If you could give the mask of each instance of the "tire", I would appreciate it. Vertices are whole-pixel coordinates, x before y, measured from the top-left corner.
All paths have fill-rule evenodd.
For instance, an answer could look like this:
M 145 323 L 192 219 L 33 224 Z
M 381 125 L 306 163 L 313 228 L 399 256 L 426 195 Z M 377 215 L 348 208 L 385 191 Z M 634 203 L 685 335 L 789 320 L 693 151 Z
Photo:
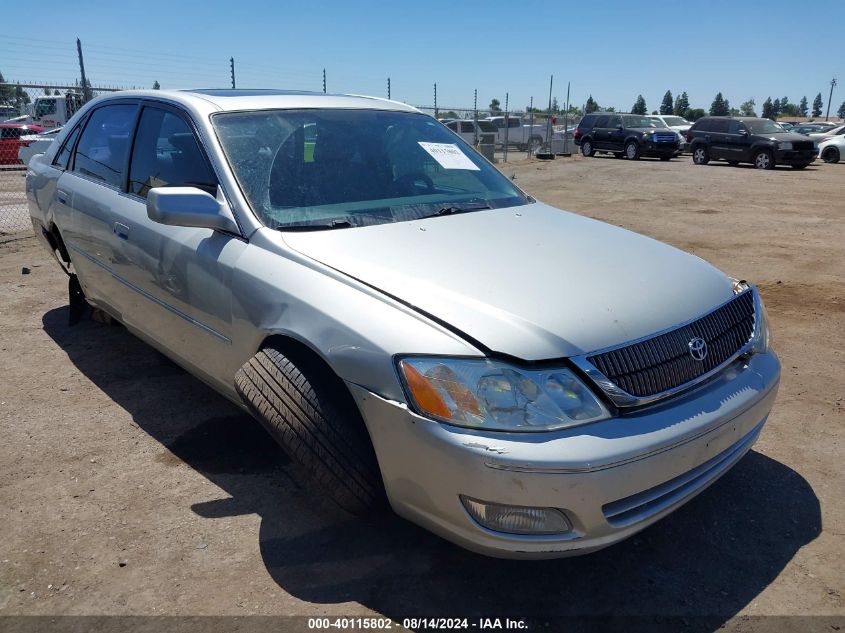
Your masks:
M 265 426 L 271 435 L 337 505 L 354 515 L 360 515 L 384 503 L 384 489 L 375 454 L 360 412 L 344 384 L 326 368 L 297 350 L 283 352 L 273 346 L 261 350 L 238 371 L 235 377 L 236 390 L 254 417 Z
M 840 150 L 836 147 L 829 147 L 824 150 L 822 156 L 822 160 L 827 163 L 838 163 L 840 159 Z
M 774 157 L 772 155 L 768 150 L 760 150 L 753 156 L 753 163 L 756 169 L 760 169 L 769 170 L 774 169 L 775 165 Z
M 630 141 L 625 144 L 625 155 L 627 159 L 632 160 L 638 160 L 640 157 L 640 147 L 636 141 Z
M 591 139 L 587 139 L 581 142 L 581 151 L 583 156 L 587 157 L 591 157 L 595 155 L 595 149 L 593 146 Z
M 703 145 L 698 145 L 692 148 L 692 155 L 694 164 L 699 165 L 707 165 L 710 159 L 708 149 Z

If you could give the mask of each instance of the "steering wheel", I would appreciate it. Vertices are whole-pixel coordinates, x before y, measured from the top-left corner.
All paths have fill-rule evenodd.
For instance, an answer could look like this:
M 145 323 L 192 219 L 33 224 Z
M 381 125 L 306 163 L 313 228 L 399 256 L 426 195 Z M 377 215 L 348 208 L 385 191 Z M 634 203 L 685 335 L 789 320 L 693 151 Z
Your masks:
M 398 177 L 393 181 L 393 185 L 396 190 L 403 193 L 415 193 L 424 186 L 426 195 L 436 193 L 434 184 L 431 178 L 424 173 L 420 172 L 412 172 Z

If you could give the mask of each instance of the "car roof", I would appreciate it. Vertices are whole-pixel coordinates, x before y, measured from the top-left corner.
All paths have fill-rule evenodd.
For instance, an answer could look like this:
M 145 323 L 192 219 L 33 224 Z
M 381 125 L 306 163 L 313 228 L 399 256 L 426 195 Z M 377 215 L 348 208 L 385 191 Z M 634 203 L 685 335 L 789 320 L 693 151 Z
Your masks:
M 403 103 L 375 97 L 346 94 L 326 94 L 319 92 L 266 89 L 193 89 L 191 90 L 143 90 L 121 91 L 99 97 L 94 101 L 101 102 L 112 99 L 127 98 L 143 98 L 173 101 L 199 111 L 233 111 L 275 109 L 321 108 L 354 109 L 373 109 L 412 112 L 419 113 L 417 109 Z

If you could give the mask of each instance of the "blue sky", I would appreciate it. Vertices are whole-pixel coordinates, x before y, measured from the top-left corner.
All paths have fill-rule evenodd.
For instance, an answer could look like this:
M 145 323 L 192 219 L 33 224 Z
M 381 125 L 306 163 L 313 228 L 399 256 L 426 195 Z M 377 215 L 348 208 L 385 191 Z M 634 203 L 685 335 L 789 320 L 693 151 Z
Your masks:
M 0 30 L 0 70 L 8 80 L 68 82 L 78 77 L 74 38 L 83 41 L 88 78 L 95 84 L 148 87 L 157 79 L 164 88 L 228 87 L 228 58 L 235 56 L 238 87 L 272 87 L 322 90 L 322 68 L 327 69 L 329 91 L 386 96 L 386 77 L 391 77 L 393 98 L 419 105 L 431 105 L 436 81 L 440 107 L 472 107 L 473 89 L 478 88 L 480 107 L 509 93 L 512 108 L 525 108 L 531 96 L 542 106 L 547 102 L 549 74 L 555 74 L 555 96 L 563 104 L 567 80 L 572 82 L 572 103 L 582 104 L 590 93 L 600 104 L 628 110 L 641 92 L 650 110 L 657 108 L 666 89 L 688 92 L 692 106 L 707 108 L 718 90 L 735 105 L 754 97 L 758 112 L 765 96 L 813 99 L 821 91 L 826 103 L 831 77 L 839 77 L 832 111 L 845 99 L 845 57 L 841 27 L 845 20 L 845 0 L 816 0 L 810 9 L 793 1 L 742 2 L 732 1 L 682 2 L 605 0 L 601 2 L 402 1 L 373 3 L 368 0 L 257 3 L 223 1 L 63 2 L 44 0 L 33 2 L 9 2 L 2 10 L 4 24 L 17 26 Z

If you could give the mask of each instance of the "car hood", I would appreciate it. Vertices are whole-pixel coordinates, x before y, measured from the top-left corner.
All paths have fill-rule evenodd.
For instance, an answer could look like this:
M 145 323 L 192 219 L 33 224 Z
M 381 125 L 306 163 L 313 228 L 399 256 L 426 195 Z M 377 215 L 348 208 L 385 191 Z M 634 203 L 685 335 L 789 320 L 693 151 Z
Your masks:
M 487 350 L 527 360 L 555 359 L 585 353 L 647 336 L 703 314 L 732 297 L 731 280 L 703 260 L 645 236 L 538 203 L 522 206 L 357 228 L 282 234 L 288 246 L 311 258 L 359 280 L 453 327 Z

